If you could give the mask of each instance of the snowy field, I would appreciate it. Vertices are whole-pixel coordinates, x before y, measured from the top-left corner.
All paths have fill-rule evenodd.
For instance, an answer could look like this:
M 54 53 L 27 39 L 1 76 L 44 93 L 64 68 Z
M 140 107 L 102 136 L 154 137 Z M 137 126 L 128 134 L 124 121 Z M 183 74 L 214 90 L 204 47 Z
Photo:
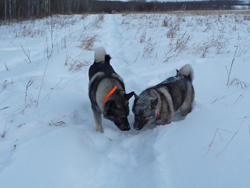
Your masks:
M 206 188 L 250 188 L 250 14 L 246 11 L 218 12 L 180 12 L 165 14 L 142 14 L 90 15 L 55 16 L 42 19 L 0 25 L 0 174 L 0 188 L 7 188 Z M 195 76 L 194 80 L 195 100 L 193 111 L 184 118 L 177 112 L 172 123 L 164 126 L 145 127 L 140 131 L 134 130 L 132 125 L 129 132 L 122 132 L 110 121 L 103 119 L 104 134 L 96 132 L 94 120 L 88 95 L 88 70 L 94 59 L 93 49 L 103 45 L 112 58 L 111 64 L 124 80 L 127 92 L 134 91 L 138 94 L 148 87 L 152 86 L 175 74 L 177 69 L 188 63 L 193 66 Z M 133 126 L 134 116 L 130 110 L 129 121 Z M 129 104 L 131 109 L 134 98 L 132 97 Z

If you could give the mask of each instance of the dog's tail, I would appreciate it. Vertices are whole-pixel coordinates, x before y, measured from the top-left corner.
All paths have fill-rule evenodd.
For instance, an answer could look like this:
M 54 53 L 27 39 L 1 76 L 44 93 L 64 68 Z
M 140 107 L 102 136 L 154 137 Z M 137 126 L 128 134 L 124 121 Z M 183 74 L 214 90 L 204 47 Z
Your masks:
M 194 78 L 194 72 L 192 66 L 189 64 L 184 65 L 180 70 L 177 70 L 177 76 L 185 76 L 192 82 Z
M 99 47 L 95 49 L 94 62 L 97 63 L 101 63 L 105 62 L 109 63 L 109 62 L 111 58 L 110 56 L 106 54 L 106 50 L 102 47 Z

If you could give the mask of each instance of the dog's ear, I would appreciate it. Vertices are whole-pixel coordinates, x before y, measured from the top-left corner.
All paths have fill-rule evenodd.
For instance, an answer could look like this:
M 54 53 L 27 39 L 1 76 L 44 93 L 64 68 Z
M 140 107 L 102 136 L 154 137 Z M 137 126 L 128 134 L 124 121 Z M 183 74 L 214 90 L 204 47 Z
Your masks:
M 134 92 L 133 93 L 136 101 L 137 100 L 139 99 L 138 95 Z
M 176 69 L 176 76 L 178 76 L 179 71 L 180 70 Z
M 158 98 L 154 99 L 153 98 L 150 102 L 151 106 L 151 109 L 153 109 L 157 106 L 158 100 Z
M 131 92 L 127 94 L 124 94 L 125 99 L 128 101 L 134 94 L 134 92 Z
M 110 63 L 110 59 L 111 59 L 110 55 L 105 55 L 105 61 L 106 63 Z

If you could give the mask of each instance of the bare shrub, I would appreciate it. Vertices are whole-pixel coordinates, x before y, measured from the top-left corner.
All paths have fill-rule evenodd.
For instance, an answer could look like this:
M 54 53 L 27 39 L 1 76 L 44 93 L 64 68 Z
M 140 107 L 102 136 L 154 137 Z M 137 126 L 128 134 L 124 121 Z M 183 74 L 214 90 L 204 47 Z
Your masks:
M 101 23 L 103 22 L 104 18 L 104 14 L 99 14 L 101 15 L 98 15 L 97 19 L 96 19 L 92 25 L 92 26 L 97 28 L 101 28 Z
M 28 92 L 28 88 L 32 85 L 34 81 L 31 79 L 30 79 L 27 84 L 26 86 L 25 97 L 25 110 L 28 106 L 27 102 Z M 32 96 L 30 96 L 30 101 L 32 101 Z
M 35 81 L 31 80 L 33 79 L 31 78 L 26 85 L 25 95 L 24 102 L 24 109 L 19 113 L 22 113 L 23 114 L 25 110 L 29 107 L 35 102 L 38 102 L 34 100 L 33 101 L 33 96 L 28 93 L 29 86 L 30 87 L 33 83 Z
M 0 89 L 0 93 L 1 93 L 6 90 L 7 90 L 7 86 L 13 84 L 14 83 L 13 80 L 10 82 L 8 80 L 4 80 L 3 85 L 2 83 L 2 88 Z
M 247 54 L 248 51 L 246 50 L 250 47 L 247 45 L 241 44 L 238 46 L 238 50 L 237 57 L 241 57 L 243 55 Z
M 196 24 L 200 26 L 202 26 L 204 22 L 203 18 L 197 17 L 196 20 Z
M 221 53 L 222 48 L 223 49 L 227 49 L 225 48 L 230 44 L 229 42 L 229 38 L 224 37 L 224 35 L 219 35 L 214 41 L 213 39 L 213 44 L 216 48 L 216 55 Z
M 229 84 L 229 82 L 231 74 L 232 68 L 234 63 L 238 48 L 238 46 L 236 46 L 236 50 L 235 51 L 234 56 L 231 63 L 230 69 L 228 70 L 226 66 L 226 68 L 228 77 L 227 82 L 227 87 Z
M 164 63 L 168 62 L 171 58 L 176 57 L 184 51 L 188 50 L 187 49 L 187 45 L 190 39 L 190 35 L 186 35 L 186 32 L 178 36 L 176 40 L 174 42 L 173 38 L 169 45 L 170 49 L 165 53 L 165 58 Z
M 185 50 L 187 49 L 187 44 L 190 39 L 190 35 L 186 35 L 186 32 L 184 33 L 177 38 L 175 44 L 173 45 L 171 45 L 176 53 L 179 54 Z
M 30 57 L 30 53 L 29 49 L 27 50 L 28 52 L 25 51 L 22 45 L 21 46 L 21 47 L 24 53 L 27 58 L 28 59 L 23 59 L 26 61 L 24 62 L 31 63 Z
M 81 41 L 80 48 L 84 49 L 85 50 L 89 51 L 93 50 L 93 46 L 95 41 L 97 37 L 96 35 L 92 36 L 85 36 L 83 40 Z
M 163 21 L 162 26 L 163 27 L 168 27 L 168 19 L 166 17 Z
M 207 26 L 205 30 L 202 32 L 205 32 L 211 30 L 211 23 L 206 23 L 206 27 Z
M 250 84 L 247 83 L 237 78 L 234 78 L 230 83 L 229 85 L 236 85 L 237 87 L 241 87 L 242 89 L 247 88 Z
M 144 46 L 144 50 L 143 55 L 142 57 L 149 58 L 151 57 L 153 52 L 156 45 L 156 42 L 152 40 L 151 36 L 147 41 Z
M 243 18 L 243 20 L 248 21 L 250 21 L 250 15 L 244 15 Z
M 125 18 L 124 18 L 121 23 L 121 25 L 128 25 L 129 24 L 129 20 Z
M 144 31 L 141 36 L 140 39 L 140 43 L 144 43 L 145 41 L 146 35 L 146 31 Z
M 177 33 L 175 29 L 174 28 L 170 28 L 167 33 L 167 38 L 171 38 L 171 39 L 175 37 Z
M 69 69 L 69 71 L 74 71 L 74 72 L 82 70 L 83 67 L 88 65 L 91 63 L 87 60 L 83 59 L 79 60 L 80 59 L 74 59 L 67 53 L 66 52 L 65 62 L 65 66 L 70 66 Z
M 167 63 L 170 59 L 174 57 L 175 56 L 171 54 L 171 53 L 173 49 L 172 48 L 165 54 L 165 58 L 164 63 Z
M 86 60 L 76 60 L 72 59 L 70 63 L 70 66 L 69 71 L 74 71 L 74 72 L 79 71 L 83 68 L 82 67 L 86 66 L 90 64 L 90 62 Z
M 87 19 L 85 18 L 89 15 L 87 14 L 82 14 L 81 18 L 82 20 Z
M 180 28 L 180 23 L 175 21 L 173 21 L 168 24 L 170 28 L 167 33 L 167 38 L 175 38 L 175 37 L 177 33 L 178 30 L 179 32 Z
M 71 58 L 69 54 L 68 55 L 68 51 L 66 52 L 65 61 L 65 66 L 67 66 L 68 65 Z
M 226 49 L 226 47 L 230 44 L 229 41 L 230 39 L 225 37 L 222 34 L 216 37 L 213 35 L 208 39 L 204 42 L 195 46 L 195 48 L 193 52 L 195 54 L 201 54 L 201 57 L 204 58 L 205 58 L 208 53 L 209 53 L 211 49 L 215 49 L 215 51 L 216 55 L 220 54 L 222 49 Z

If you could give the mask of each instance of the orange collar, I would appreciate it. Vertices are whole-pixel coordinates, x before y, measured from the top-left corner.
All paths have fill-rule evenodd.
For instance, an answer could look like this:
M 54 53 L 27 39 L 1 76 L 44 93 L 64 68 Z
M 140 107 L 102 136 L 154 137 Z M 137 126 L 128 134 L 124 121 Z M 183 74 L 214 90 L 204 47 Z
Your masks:
M 117 88 L 117 86 L 114 86 L 114 87 L 107 95 L 104 100 L 104 104 L 110 96 L 111 95 L 114 93 Z
M 157 113 L 157 117 L 161 116 L 160 115 L 159 110 Z

